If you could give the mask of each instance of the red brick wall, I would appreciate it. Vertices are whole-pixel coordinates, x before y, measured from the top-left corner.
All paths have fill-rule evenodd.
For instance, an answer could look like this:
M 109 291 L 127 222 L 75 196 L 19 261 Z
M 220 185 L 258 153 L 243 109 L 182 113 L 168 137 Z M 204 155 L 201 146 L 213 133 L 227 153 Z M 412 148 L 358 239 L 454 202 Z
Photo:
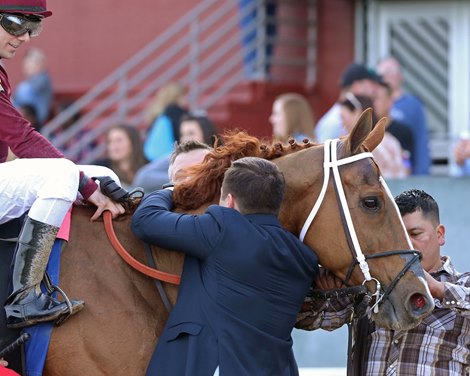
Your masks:
M 53 16 L 45 20 L 43 33 L 28 44 L 44 48 L 48 57 L 50 70 L 56 93 L 73 95 L 82 93 L 93 86 L 118 67 L 171 25 L 181 16 L 198 4 L 198 0 L 141 0 L 135 1 L 97 0 L 48 0 L 48 7 L 54 12 Z M 317 80 L 315 86 L 306 90 L 301 77 L 290 72 L 273 72 L 275 77 L 278 73 L 292 80 L 285 80 L 286 90 L 301 92 L 308 96 L 313 106 L 317 120 L 336 100 L 339 92 L 338 84 L 340 75 L 345 66 L 353 60 L 354 52 L 354 0 L 318 0 L 317 21 Z M 247 103 L 253 107 L 251 117 L 238 119 L 236 115 L 240 111 L 233 111 L 234 115 L 227 123 L 233 126 L 250 124 L 249 128 L 258 134 L 268 136 L 271 131 L 268 118 L 273 99 L 283 91 L 277 88 L 272 92 L 268 89 L 264 94 L 256 95 L 257 103 Z M 16 58 L 4 62 L 14 88 L 21 78 L 21 59 L 28 46 L 22 46 Z M 276 53 L 284 52 L 287 56 L 292 55 L 293 51 L 287 49 Z M 279 32 L 288 34 L 290 30 L 286 29 Z
M 181 16 L 197 4 L 198 0 L 149 0 L 127 1 L 105 0 L 48 0 L 48 7 L 54 15 L 45 20 L 42 34 L 29 42 L 30 46 L 38 46 L 46 52 L 55 89 L 59 92 L 83 92 L 98 82 L 142 48 Z M 29 45 L 23 45 L 15 59 L 4 62 L 14 86 L 21 78 L 21 58 Z

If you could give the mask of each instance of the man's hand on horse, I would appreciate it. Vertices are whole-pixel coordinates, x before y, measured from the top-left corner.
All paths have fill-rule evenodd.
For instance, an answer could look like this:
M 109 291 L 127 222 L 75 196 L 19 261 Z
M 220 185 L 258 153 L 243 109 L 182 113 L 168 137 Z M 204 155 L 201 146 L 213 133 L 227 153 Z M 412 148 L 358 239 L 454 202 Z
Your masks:
M 326 269 L 322 267 L 320 267 L 318 276 L 315 281 L 315 285 L 316 289 L 323 290 L 328 290 L 340 288 L 344 287 L 343 282 L 332 273 Z
M 95 221 L 101 216 L 103 212 L 107 210 L 111 212 L 113 219 L 120 215 L 125 213 L 124 207 L 119 203 L 113 201 L 108 197 L 103 194 L 98 188 L 88 199 L 88 201 L 95 205 L 97 209 L 94 214 L 91 218 L 91 221 Z
M 432 296 L 437 299 L 441 300 L 444 298 L 445 288 L 445 283 L 443 282 L 438 281 L 430 275 L 427 271 L 423 270 L 425 278 L 430 290 Z

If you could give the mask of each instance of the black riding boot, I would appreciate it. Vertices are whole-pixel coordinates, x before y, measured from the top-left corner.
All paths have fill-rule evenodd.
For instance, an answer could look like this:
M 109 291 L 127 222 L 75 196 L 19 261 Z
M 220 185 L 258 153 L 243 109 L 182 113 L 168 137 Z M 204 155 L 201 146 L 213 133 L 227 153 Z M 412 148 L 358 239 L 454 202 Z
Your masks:
M 58 231 L 57 227 L 40 222 L 27 217 L 23 226 L 21 232 L 15 252 L 15 257 L 12 280 L 13 284 L 13 293 L 6 299 L 5 308 L 8 328 L 19 328 L 46 321 L 54 321 L 58 324 L 71 315 L 81 310 L 84 306 L 84 301 L 70 301 L 64 296 L 67 301 L 63 302 L 41 292 L 40 283 L 43 279 L 53 244 Z

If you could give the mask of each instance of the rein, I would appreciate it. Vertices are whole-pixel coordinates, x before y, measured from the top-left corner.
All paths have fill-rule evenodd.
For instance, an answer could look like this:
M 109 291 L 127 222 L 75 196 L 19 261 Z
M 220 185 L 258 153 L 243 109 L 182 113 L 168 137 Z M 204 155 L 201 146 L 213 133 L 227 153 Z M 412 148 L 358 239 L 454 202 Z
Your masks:
M 143 264 L 134 258 L 125 248 L 120 242 L 114 230 L 112 220 L 112 216 L 109 211 L 105 211 L 103 214 L 104 225 L 106 233 L 110 242 L 115 250 L 123 259 L 129 265 L 136 270 L 154 279 L 161 281 L 170 283 L 175 285 L 179 285 L 181 279 L 178 275 L 160 271 Z
M 307 218 L 301 230 L 299 237 L 302 242 L 324 200 L 330 178 L 330 171 L 331 169 L 335 185 L 337 199 L 340 203 L 341 212 L 344 226 L 346 230 L 346 234 L 351 251 L 354 256 L 347 274 L 345 283 L 347 286 L 349 280 L 356 265 L 358 264 L 364 276 L 363 286 L 368 282 L 373 281 L 376 285 L 376 291 L 370 296 L 376 298 L 371 308 L 376 313 L 378 313 L 379 304 L 386 300 L 398 282 L 414 263 L 419 261 L 421 257 L 421 252 L 414 250 L 399 250 L 387 251 L 365 256 L 360 246 L 354 226 L 339 172 L 339 167 L 348 164 L 367 158 L 373 159 L 373 155 L 369 152 L 365 152 L 345 158 L 337 159 L 337 149 L 338 139 L 328 140 L 324 143 L 324 181 L 319 196 Z M 388 287 L 382 294 L 382 287 L 379 281 L 371 276 L 369 267 L 367 260 L 380 257 L 392 256 L 395 255 L 412 255 L 413 257 L 405 265 Z M 389 197 L 394 201 L 390 191 L 382 177 L 380 177 L 380 182 L 384 187 Z M 408 237 L 408 243 L 411 249 L 412 247 Z M 400 218 L 398 209 L 395 203 L 395 207 Z M 404 229 L 403 221 L 401 221 Z

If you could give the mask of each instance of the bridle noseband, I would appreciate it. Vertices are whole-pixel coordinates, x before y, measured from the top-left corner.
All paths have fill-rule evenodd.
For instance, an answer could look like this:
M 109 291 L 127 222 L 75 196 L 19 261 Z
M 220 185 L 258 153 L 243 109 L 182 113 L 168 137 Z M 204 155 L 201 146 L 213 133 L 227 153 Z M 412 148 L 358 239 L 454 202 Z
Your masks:
M 324 181 L 319 196 L 307 218 L 301 230 L 299 237 L 301 241 L 303 241 L 324 199 L 330 178 L 330 171 L 331 169 L 334 180 L 337 199 L 339 200 L 343 222 L 353 258 L 346 277 L 345 284 L 348 285 L 349 280 L 356 265 L 358 265 L 365 278 L 362 284 L 372 281 L 376 283 L 376 291 L 371 296 L 376 298 L 372 308 L 376 314 L 378 311 L 378 305 L 390 296 L 389 295 L 398 282 L 414 263 L 419 261 L 421 257 L 421 252 L 411 249 L 412 245 L 405 230 L 405 232 L 410 250 L 397 250 L 387 251 L 365 256 L 362 251 L 354 226 L 342 183 L 339 168 L 341 166 L 367 158 L 373 159 L 373 155 L 369 152 L 365 152 L 341 159 L 337 159 L 337 149 L 338 139 L 328 140 L 324 143 Z M 381 291 L 381 284 L 378 279 L 372 277 L 367 260 L 380 257 L 392 256 L 394 255 L 413 255 L 413 257 L 409 260 L 383 293 Z M 381 175 L 380 181 L 388 195 L 394 204 L 404 230 L 405 228 L 401 216 L 389 189 Z

